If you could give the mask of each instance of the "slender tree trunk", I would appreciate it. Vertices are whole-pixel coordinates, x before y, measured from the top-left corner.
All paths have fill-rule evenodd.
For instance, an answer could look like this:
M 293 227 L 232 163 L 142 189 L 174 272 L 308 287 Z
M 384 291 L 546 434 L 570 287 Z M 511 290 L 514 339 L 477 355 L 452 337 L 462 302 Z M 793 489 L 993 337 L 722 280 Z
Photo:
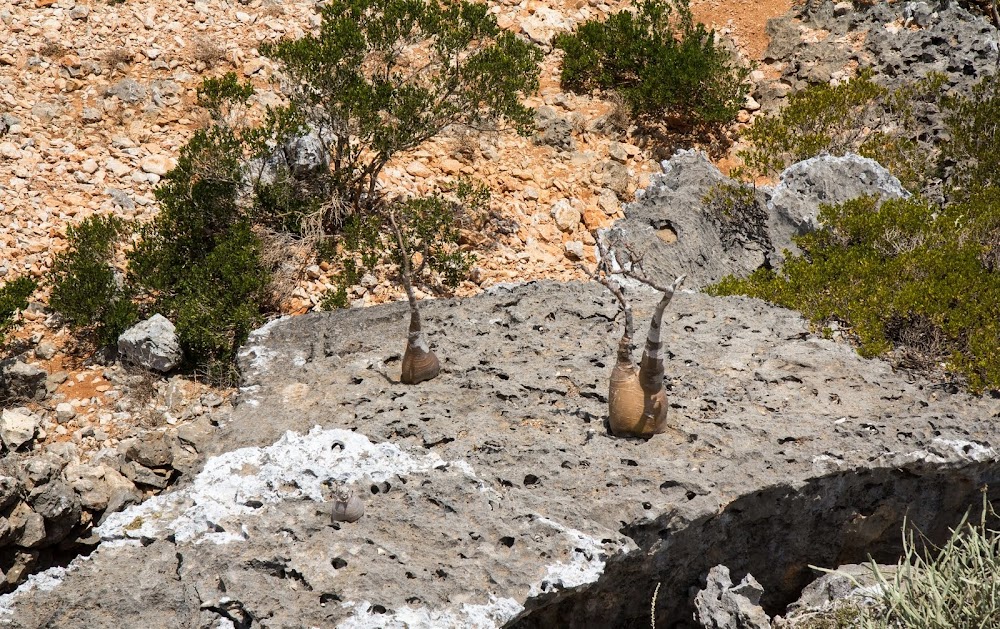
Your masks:
M 400 269 L 409 304 L 410 318 L 407 343 L 402 362 L 400 381 L 405 384 L 415 384 L 432 379 L 440 373 L 440 364 L 435 354 L 430 348 L 422 331 L 419 311 L 412 285 L 409 252 L 393 211 L 389 211 L 389 219 L 399 247 L 401 260 Z

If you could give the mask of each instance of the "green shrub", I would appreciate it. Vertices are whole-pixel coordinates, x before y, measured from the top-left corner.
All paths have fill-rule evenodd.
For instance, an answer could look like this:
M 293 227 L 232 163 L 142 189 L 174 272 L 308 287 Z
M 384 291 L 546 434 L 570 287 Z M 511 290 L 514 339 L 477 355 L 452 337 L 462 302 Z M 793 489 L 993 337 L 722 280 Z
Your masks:
M 951 98 L 945 102 L 950 112 L 946 122 L 952 140 L 945 145 L 944 158 L 953 165 L 950 183 L 951 191 L 956 198 L 967 198 L 980 188 L 1000 186 L 1000 94 L 1000 75 L 994 75 L 986 78 L 974 87 L 970 94 Z
M 731 55 L 715 43 L 715 34 L 700 23 L 695 23 L 687 0 L 642 0 L 635 11 L 622 11 L 602 21 L 583 22 L 573 33 L 558 35 L 553 44 L 565 52 L 561 74 L 561 83 L 564 89 L 579 93 L 606 90 L 620 94 L 636 118 L 643 122 L 660 121 L 673 122 L 682 127 L 716 126 L 731 121 L 740 109 L 748 92 L 749 69 L 737 67 Z
M 882 354 L 895 347 L 907 348 L 924 367 L 944 360 L 951 369 L 965 376 L 972 391 L 1000 387 L 1000 354 L 996 350 L 1000 334 L 1000 277 L 995 268 L 998 252 L 997 238 L 1000 215 L 1000 193 L 992 189 L 965 203 L 950 205 L 943 209 L 916 197 L 904 200 L 887 200 L 878 207 L 875 199 L 864 197 L 835 206 L 824 206 L 820 212 L 821 230 L 796 238 L 802 257 L 789 257 L 779 273 L 763 268 L 746 279 L 727 278 L 709 290 L 716 295 L 745 294 L 801 311 L 806 317 L 822 325 L 835 320 L 846 324 L 858 341 L 860 352 L 867 357 Z
M 228 382 L 232 373 L 232 359 L 251 329 L 262 322 L 267 308 L 268 273 L 260 259 L 260 244 L 241 199 L 246 152 L 258 131 L 233 127 L 223 122 L 231 106 L 244 104 L 253 91 L 229 77 L 204 81 L 202 96 L 217 123 L 196 132 L 182 149 L 176 167 L 166 174 L 155 192 L 161 208 L 154 220 L 139 227 L 137 241 L 125 254 L 127 269 L 124 278 L 117 277 L 113 263 L 132 227 L 116 217 L 91 217 L 68 230 L 70 247 L 55 258 L 50 278 L 52 286 L 50 304 L 73 328 L 95 327 L 95 340 L 102 345 L 114 344 L 119 334 L 140 318 L 159 312 L 174 323 L 189 369 L 204 371 L 216 382 Z
M 154 220 L 140 230 L 141 240 L 128 255 L 129 281 L 145 311 L 161 313 L 175 324 L 180 343 L 192 368 L 206 370 L 213 379 L 228 378 L 232 357 L 251 329 L 262 322 L 267 308 L 267 287 L 270 276 L 260 260 L 260 242 L 239 199 L 243 170 L 243 144 L 232 128 L 220 124 L 197 132 L 182 150 L 176 167 L 167 174 L 156 191 L 161 210 Z
M 878 161 L 900 179 L 904 186 L 913 191 L 919 191 L 936 170 L 935 157 L 916 141 L 915 106 L 917 102 L 939 102 L 944 75 L 933 73 L 922 79 L 892 91 L 875 83 L 868 69 L 851 80 L 835 86 L 824 84 L 812 86 L 791 95 L 787 106 L 776 115 L 758 117 L 743 135 L 750 147 L 738 154 L 745 166 L 735 174 L 752 176 L 777 174 L 789 164 L 825 153 L 836 155 L 855 152 Z
M 37 289 L 37 283 L 29 277 L 22 276 L 5 284 L 0 290 L 0 342 L 3 338 L 3 334 L 10 330 L 15 325 L 15 315 L 27 307 L 29 297 Z
M 525 134 L 531 132 L 532 113 L 518 98 L 537 90 L 541 50 L 506 31 L 501 31 L 486 4 L 456 0 L 333 0 L 320 7 L 321 23 L 318 34 L 260 47 L 263 53 L 278 61 L 288 81 L 289 117 L 299 116 L 309 127 L 338 134 L 330 144 L 330 173 L 314 174 L 332 206 L 346 209 L 323 215 L 325 233 L 336 233 L 350 214 L 380 203 L 376 187 L 377 177 L 392 156 L 417 146 L 454 124 L 481 128 L 507 122 Z M 279 213 L 283 201 L 293 216 L 302 198 L 284 191 L 270 191 L 264 205 Z M 303 207 L 317 209 L 307 202 Z
M 67 230 L 69 248 L 55 257 L 49 279 L 52 287 L 49 302 L 50 307 L 64 318 L 70 326 L 76 329 L 86 328 L 93 330 L 96 342 L 101 345 L 114 344 L 121 333 L 136 320 L 137 311 L 130 300 L 127 289 L 121 285 L 112 262 L 118 245 L 130 231 L 130 226 L 116 216 L 90 216 L 77 226 L 70 226 Z

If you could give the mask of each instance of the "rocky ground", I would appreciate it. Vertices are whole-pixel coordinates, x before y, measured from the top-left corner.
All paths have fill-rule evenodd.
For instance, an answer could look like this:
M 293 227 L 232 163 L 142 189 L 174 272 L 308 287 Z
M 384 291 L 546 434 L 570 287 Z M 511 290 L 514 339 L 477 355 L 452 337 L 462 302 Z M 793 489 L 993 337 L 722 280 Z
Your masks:
M 121 3 L 33 0 L 0 4 L 0 280 L 26 274 L 41 279 L 50 267 L 55 253 L 66 247 L 65 228 L 94 213 L 111 213 L 130 219 L 149 219 L 157 210 L 152 191 L 194 129 L 205 123 L 204 115 L 193 103 L 202 78 L 233 71 L 257 85 L 259 104 L 275 103 L 274 66 L 257 52 L 259 43 L 303 35 L 317 21 L 310 2 L 188 2 L 167 6 L 157 0 Z M 472 176 L 491 187 L 494 209 L 515 228 L 482 250 L 477 269 L 455 294 L 472 295 L 497 282 L 581 278 L 578 262 L 593 259 L 594 232 L 623 216 L 622 207 L 659 167 L 651 154 L 605 124 L 613 106 L 603 99 L 562 93 L 558 85 L 559 54 L 549 51 L 542 67 L 542 89 L 526 101 L 538 110 L 538 135 L 527 139 L 509 133 L 479 136 L 456 131 L 398 159 L 385 170 L 382 182 L 391 191 L 424 191 L 459 175 Z M 129 393 L 118 379 L 74 353 L 71 335 L 47 319 L 43 296 L 24 316 L 23 340 L 32 362 L 54 376 L 55 403 L 30 407 L 53 424 L 44 442 L 91 426 L 101 441 L 81 443 L 86 449 L 117 446 L 116 439 L 143 419 L 118 405 Z M 580 22 L 620 9 L 620 3 L 552 2 L 497 3 L 493 8 L 502 27 L 517 31 L 548 49 L 552 36 Z M 696 14 L 733 36 L 748 58 L 757 58 L 766 43 L 763 20 L 788 8 L 784 3 L 762 3 L 733 17 L 724 3 L 695 2 Z M 282 288 L 287 313 L 315 311 L 334 271 L 301 258 L 293 279 Z M 351 295 L 358 306 L 400 298 L 391 283 L 376 281 Z M 54 406 L 61 401 L 75 406 L 75 417 L 64 426 L 54 421 Z M 194 399 L 204 392 L 192 385 Z
M 736 582 L 749 571 L 762 583 L 767 613 L 780 612 L 807 580 L 804 564 L 860 562 L 866 548 L 893 559 L 901 514 L 920 495 L 926 502 L 919 514 L 928 530 L 941 531 L 982 481 L 995 482 L 995 399 L 974 399 L 852 355 L 848 344 L 817 340 L 795 315 L 746 300 L 715 300 L 693 293 L 679 297 L 671 321 L 670 382 L 676 430 L 647 444 L 609 439 L 602 424 L 614 331 L 612 302 L 597 287 L 578 283 L 509 287 L 530 280 L 579 281 L 599 231 L 609 227 L 643 253 L 654 276 L 687 273 L 694 288 L 779 258 L 792 233 L 811 227 L 818 201 L 871 190 L 904 195 L 895 179 L 863 160 L 823 160 L 788 172 L 777 188 L 757 191 L 768 217 L 765 237 L 725 231 L 703 202 L 708 186 L 725 178 L 697 153 L 680 155 L 662 170 L 653 151 L 607 125 L 613 103 L 559 91 L 557 52 L 544 59 L 535 137 L 447 135 L 389 165 L 382 183 L 393 190 L 426 191 L 450 176 L 471 175 L 490 185 L 494 208 L 517 228 L 483 251 L 472 278 L 449 300 L 427 306 L 446 374 L 417 390 L 394 382 L 402 345 L 399 305 L 282 321 L 260 334 L 243 359 L 247 382 L 237 396 L 181 377 L 161 378 L 82 354 L 40 301 L 29 308 L 11 360 L 0 366 L 0 390 L 21 400 L 0 416 L 0 547 L 5 591 L 37 571 L 97 547 L 93 559 L 34 578 L 17 597 L 3 599 L 0 621 L 16 626 L 111 626 L 95 609 L 142 583 L 163 595 L 119 612 L 163 627 L 164 609 L 178 609 L 185 626 L 301 626 L 294 613 L 322 625 L 338 619 L 352 626 L 505 624 L 550 627 L 555 619 L 646 626 L 652 587 L 664 583 L 659 619 L 669 627 L 690 620 L 695 589 L 716 563 L 728 565 Z M 301 34 L 315 22 L 309 2 L 95 4 L 40 0 L 0 4 L 0 276 L 43 275 L 64 243 L 65 227 L 96 211 L 147 219 L 157 210 L 151 192 L 203 115 L 192 104 L 201 77 L 234 70 L 258 84 L 261 103 L 273 102 L 274 67 L 256 53 L 258 43 Z M 815 3 L 764 26 L 788 5 L 694 2 L 695 13 L 733 36 L 745 57 L 759 61 L 742 123 L 779 106 L 787 94 L 812 82 L 840 82 L 865 64 L 885 83 L 932 68 L 948 74 L 947 89 L 962 90 L 997 62 L 996 30 L 955 6 L 937 12 L 929 4 L 855 11 L 850 3 Z M 526 2 L 493 5 L 501 25 L 546 45 L 554 33 L 619 8 L 617 4 Z M 314 310 L 332 270 L 303 262 L 284 303 L 289 315 Z M 346 484 L 364 494 L 368 513 L 356 526 L 328 523 L 334 490 Z M 358 306 L 396 300 L 399 291 L 378 281 L 351 295 Z M 793 544 L 778 534 L 821 512 L 834 515 Z M 762 537 L 781 540 L 756 553 L 746 550 Z M 157 576 L 168 565 L 179 577 L 167 587 Z M 179 480 L 183 489 L 137 505 Z M 115 565 L 135 566 L 128 579 L 115 581 Z M 726 578 L 718 571 L 709 580 L 724 593 Z M 259 591 L 277 593 L 254 608 Z M 313 537 L 327 550 L 316 559 Z

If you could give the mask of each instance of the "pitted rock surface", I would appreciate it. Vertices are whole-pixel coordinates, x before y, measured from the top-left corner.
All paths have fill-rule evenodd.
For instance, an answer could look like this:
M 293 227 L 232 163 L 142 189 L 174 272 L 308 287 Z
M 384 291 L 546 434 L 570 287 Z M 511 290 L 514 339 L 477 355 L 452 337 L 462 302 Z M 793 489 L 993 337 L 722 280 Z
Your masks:
M 856 5 L 849 10 L 837 11 L 832 1 L 807 3 L 791 14 L 772 19 L 767 26 L 771 41 L 764 60 L 783 61 L 785 78 L 804 83 L 792 86 L 799 89 L 807 83 L 825 83 L 851 62 L 873 69 L 877 78 L 888 85 L 896 86 L 932 72 L 940 72 L 946 75 L 946 87 L 966 88 L 985 75 L 993 73 L 997 59 L 997 30 L 982 16 L 973 14 L 955 3 L 880 3 L 867 6 Z
M 0 603 L 2 626 L 120 626 L 122 618 L 137 625 L 186 627 L 235 626 L 289 627 L 648 626 L 652 591 L 659 582 L 658 627 L 688 626 L 692 621 L 691 593 L 714 565 L 726 565 L 737 582 L 750 571 L 763 587 L 762 607 L 773 614 L 812 578 L 806 564 L 833 566 L 897 552 L 903 515 L 934 538 L 955 523 L 983 485 L 1000 483 L 997 451 L 1000 400 L 949 393 L 935 384 L 859 357 L 849 346 L 817 338 L 799 315 L 755 300 L 680 292 L 664 320 L 671 430 L 648 441 L 612 439 L 605 428 L 607 384 L 620 331 L 614 299 L 597 284 L 540 283 L 498 288 L 477 298 L 422 302 L 424 328 L 443 365 L 440 377 L 415 387 L 398 384 L 399 363 L 405 344 L 405 303 L 277 320 L 254 334 L 240 356 L 245 378 L 241 402 L 207 448 L 214 453 L 198 475 L 174 490 L 108 518 L 97 531 L 104 541 L 90 557 L 38 576 Z M 357 523 L 332 523 L 330 491 L 343 485 L 363 493 L 366 513 Z M 657 296 L 642 287 L 626 287 L 643 334 Z

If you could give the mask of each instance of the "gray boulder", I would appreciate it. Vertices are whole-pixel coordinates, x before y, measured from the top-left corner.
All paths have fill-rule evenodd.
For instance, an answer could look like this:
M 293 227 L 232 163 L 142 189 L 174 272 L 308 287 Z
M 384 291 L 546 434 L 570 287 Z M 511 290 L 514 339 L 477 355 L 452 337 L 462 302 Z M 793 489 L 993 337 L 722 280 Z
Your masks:
M 159 313 L 127 330 L 118 338 L 118 350 L 124 360 L 146 368 L 166 373 L 178 366 L 184 357 L 173 324 Z
M 873 564 L 851 564 L 840 566 L 833 572 L 822 573 L 818 578 L 803 589 L 798 599 L 789 605 L 784 616 L 784 625 L 775 618 L 775 625 L 783 627 L 794 626 L 794 619 L 812 617 L 818 612 L 826 611 L 851 602 L 865 602 L 878 594 L 880 590 L 872 565 Z M 881 574 L 891 582 L 898 566 L 880 564 L 878 568 Z
M 0 510 L 3 510 L 14 503 L 19 499 L 24 486 L 16 476 L 0 475 Z
M 69 485 L 61 480 L 57 480 L 49 483 L 32 491 L 28 498 L 33 511 L 43 517 L 45 521 L 45 544 L 53 544 L 62 540 L 79 524 L 82 510 L 80 500 Z
M 293 177 L 301 180 L 329 170 L 329 153 L 319 134 L 312 132 L 305 135 L 293 138 L 287 142 L 284 148 L 285 160 Z
M 138 502 L 140 495 L 134 484 L 114 469 L 105 465 L 69 465 L 64 472 L 66 480 L 79 497 L 82 507 L 91 511 L 105 511 L 113 501 L 119 504 L 126 502 L 123 498 L 132 497 L 132 503 Z
M 818 216 L 821 205 L 834 205 L 866 195 L 874 195 L 883 198 L 905 198 L 910 196 L 896 177 L 874 160 L 853 154 L 841 156 L 823 155 L 792 164 L 779 175 L 779 183 L 772 188 L 765 188 L 764 192 L 768 195 L 767 206 L 775 227 L 771 233 L 772 243 L 777 252 L 787 249 L 797 251 L 790 237 L 807 233 L 820 227 Z
M 733 585 L 728 567 L 719 565 L 712 568 L 707 575 L 705 587 L 695 594 L 695 619 L 704 629 L 771 629 L 771 622 L 759 604 L 763 589 L 754 577 L 748 573 L 737 585 Z
M 116 96 L 121 101 L 128 104 L 136 104 L 145 100 L 148 95 L 148 90 L 132 78 L 125 78 L 108 88 L 105 93 L 108 96 Z
M 536 110 L 535 119 L 535 124 L 538 131 L 534 139 L 536 143 L 551 146 L 561 151 L 575 151 L 576 145 L 573 135 L 573 123 L 566 117 L 561 116 L 550 106 L 541 106 Z
M 705 200 L 710 191 L 721 186 L 737 186 L 736 182 L 724 176 L 701 151 L 680 150 L 669 160 L 662 162 L 663 174 L 653 175 L 649 187 L 636 193 L 637 201 L 624 206 L 626 218 L 615 223 L 610 236 L 621 262 L 626 258 L 622 255 L 626 249 L 641 258 L 646 272 L 655 279 L 668 284 L 678 275 L 687 273 L 686 287 L 697 288 L 715 282 L 729 274 L 747 274 L 764 264 L 770 251 L 769 245 L 748 238 L 725 240 L 718 214 L 712 212 Z
M 6 397 L 21 400 L 34 400 L 39 401 L 45 398 L 47 394 L 46 382 L 48 374 L 45 370 L 35 365 L 17 360 L 8 360 L 0 364 L 0 387 Z
M 134 461 L 146 467 L 167 467 L 172 463 L 173 457 L 171 446 L 166 439 L 163 433 L 150 431 L 143 434 L 130 443 L 126 448 L 125 456 L 127 460 Z
M 34 439 L 38 426 L 38 419 L 29 413 L 18 409 L 4 409 L 0 415 L 0 440 L 8 450 L 16 450 Z
M 781 173 L 776 187 L 748 188 L 725 176 L 700 151 L 682 150 L 662 164 L 663 173 L 653 177 L 649 187 L 637 194 L 637 201 L 625 206 L 626 218 L 616 223 L 606 239 L 621 265 L 633 256 L 640 258 L 647 274 L 662 284 L 668 284 L 679 274 L 687 274 L 686 286 L 697 288 L 716 282 L 728 275 L 745 276 L 763 265 L 779 266 L 785 249 L 797 251 L 791 239 L 818 227 L 817 215 L 821 204 L 842 202 L 864 195 L 877 195 L 884 198 L 909 196 L 897 179 L 875 161 L 854 155 L 817 157 L 794 164 Z

